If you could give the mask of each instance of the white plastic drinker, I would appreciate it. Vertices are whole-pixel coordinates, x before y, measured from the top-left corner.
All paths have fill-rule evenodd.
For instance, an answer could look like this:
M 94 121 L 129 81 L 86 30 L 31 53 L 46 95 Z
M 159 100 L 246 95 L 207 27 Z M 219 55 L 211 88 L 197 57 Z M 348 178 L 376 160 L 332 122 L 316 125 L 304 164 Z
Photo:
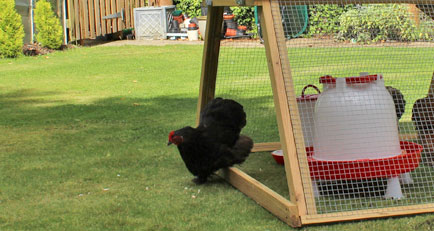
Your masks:
M 401 154 L 397 123 L 397 119 L 393 99 L 387 90 L 384 85 L 384 81 L 381 75 L 368 75 L 364 76 L 341 78 L 334 78 L 330 76 L 322 76 L 319 82 L 323 84 L 324 88 L 315 105 L 315 115 L 314 154 L 314 158 L 320 160 L 334 160 L 332 161 L 347 160 L 380 159 L 395 156 Z

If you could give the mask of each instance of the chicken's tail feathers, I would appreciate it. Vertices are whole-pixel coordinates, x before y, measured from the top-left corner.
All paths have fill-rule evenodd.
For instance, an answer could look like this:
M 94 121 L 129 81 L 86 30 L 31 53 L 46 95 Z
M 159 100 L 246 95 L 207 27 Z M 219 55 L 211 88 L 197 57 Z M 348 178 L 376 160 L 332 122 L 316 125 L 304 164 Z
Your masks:
M 234 159 L 234 164 L 240 164 L 244 162 L 246 160 L 250 153 L 253 147 L 253 140 L 249 137 L 244 135 L 240 135 L 240 136 L 233 147 L 231 148 L 232 150 L 233 155 Z

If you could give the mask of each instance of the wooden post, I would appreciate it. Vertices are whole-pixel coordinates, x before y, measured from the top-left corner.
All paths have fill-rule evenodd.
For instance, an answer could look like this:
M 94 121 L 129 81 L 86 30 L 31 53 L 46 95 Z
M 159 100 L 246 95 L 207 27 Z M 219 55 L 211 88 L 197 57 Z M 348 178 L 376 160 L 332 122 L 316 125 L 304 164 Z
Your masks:
M 297 150 L 292 124 L 293 117 L 291 118 L 287 93 L 290 88 L 285 81 L 283 65 L 289 66 L 286 48 L 284 55 L 280 55 L 278 40 L 275 34 L 281 34 L 283 37 L 283 28 L 281 23 L 274 24 L 274 22 L 281 22 L 280 15 L 276 16 L 278 18 L 273 18 L 272 9 L 272 4 L 278 4 L 273 7 L 279 9 L 278 3 L 271 0 L 264 0 L 262 3 L 261 18 L 261 22 L 263 30 L 264 44 L 266 49 L 268 65 L 272 86 L 280 138 L 282 149 L 284 153 L 285 167 L 290 196 L 290 200 L 297 205 L 300 217 L 307 214 L 316 214 L 316 209 L 309 175 L 303 178 L 305 182 L 310 190 L 305 191 L 303 185 L 302 177 L 299 164 L 303 163 L 307 166 L 302 166 L 308 169 L 307 160 L 301 161 L 298 159 Z M 292 81 L 290 73 L 287 73 L 289 79 Z
M 200 113 L 202 109 L 208 102 L 214 98 L 218 64 L 218 61 L 220 49 L 221 29 L 222 29 L 224 7 L 217 7 L 209 6 L 208 11 L 206 28 L 205 39 L 202 63 L 201 76 L 200 83 L 199 96 L 197 108 L 197 124 L 199 123 Z
M 418 26 L 419 28 L 420 22 L 420 17 L 419 15 L 420 11 L 416 6 L 415 4 L 409 4 L 409 9 L 408 9 L 410 14 L 411 14 L 410 16 L 414 21 L 417 27 Z
M 434 97 L 434 71 L 433 73 L 432 80 L 431 80 L 429 89 L 428 93 L 428 97 Z

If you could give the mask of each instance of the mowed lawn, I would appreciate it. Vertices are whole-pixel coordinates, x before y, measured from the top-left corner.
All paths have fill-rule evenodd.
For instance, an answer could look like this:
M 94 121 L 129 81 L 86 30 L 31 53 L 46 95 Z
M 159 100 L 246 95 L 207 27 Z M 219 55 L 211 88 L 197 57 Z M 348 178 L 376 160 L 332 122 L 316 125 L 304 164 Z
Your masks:
M 185 167 L 175 147 L 167 147 L 167 136 L 170 131 L 188 125 L 194 126 L 203 46 L 176 45 L 172 46 L 136 46 L 80 48 L 38 57 L 27 57 L 0 60 L 0 230 L 238 230 L 292 230 L 291 228 L 222 180 L 215 179 L 209 184 L 197 186 L 191 182 L 192 177 Z M 422 215 L 340 223 L 305 227 L 301 230 L 432 230 L 434 216 L 429 214 Z M 283 172 L 281 166 L 275 165 L 277 172 Z

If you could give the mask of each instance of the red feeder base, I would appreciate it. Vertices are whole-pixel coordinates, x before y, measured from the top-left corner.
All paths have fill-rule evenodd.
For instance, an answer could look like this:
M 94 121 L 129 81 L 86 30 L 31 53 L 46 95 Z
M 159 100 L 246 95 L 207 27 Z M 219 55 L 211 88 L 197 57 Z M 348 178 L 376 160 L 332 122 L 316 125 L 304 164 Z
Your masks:
M 380 159 L 366 159 L 350 161 L 330 161 L 318 160 L 314 158 L 314 152 L 313 147 L 307 147 L 306 149 L 311 177 L 314 179 L 323 180 L 357 180 L 364 179 L 385 178 L 396 177 L 404 173 L 412 171 L 419 166 L 420 159 L 420 155 L 423 149 L 422 145 L 406 141 L 401 141 L 400 144 L 404 154 L 392 157 Z

